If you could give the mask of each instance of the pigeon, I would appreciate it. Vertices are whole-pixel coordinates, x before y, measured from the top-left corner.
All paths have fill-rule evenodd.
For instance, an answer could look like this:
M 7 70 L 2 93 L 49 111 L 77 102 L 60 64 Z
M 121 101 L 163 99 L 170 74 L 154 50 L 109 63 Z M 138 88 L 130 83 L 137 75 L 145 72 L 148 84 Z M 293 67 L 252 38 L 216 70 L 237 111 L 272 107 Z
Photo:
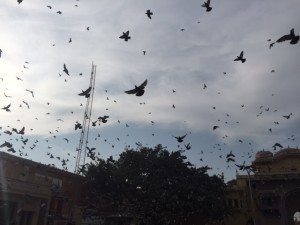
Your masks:
M 29 104 L 27 102 L 23 101 L 22 101 L 28 108 L 29 109 L 30 109 Z
M 5 91 L 4 94 L 4 96 L 7 98 L 11 98 L 13 96 L 6 95 Z
M 61 15 L 63 13 L 61 11 L 57 11 L 56 13 Z
M 130 94 L 135 94 L 137 96 L 142 96 L 144 93 L 145 92 L 144 89 L 146 87 L 147 83 L 147 78 L 140 86 L 136 86 L 135 84 L 135 88 L 131 90 L 125 91 L 125 93 Z
M 50 9 L 52 9 L 52 6 L 48 5 L 46 6 Z
M 85 29 L 89 31 L 90 29 L 90 27 L 88 27 Z
M 276 147 L 283 148 L 283 147 L 280 143 L 276 143 L 271 147 L 275 148 L 273 149 L 276 150 Z
M 215 130 L 220 127 L 218 126 L 213 126 L 213 130 Z
M 146 51 L 142 51 L 143 53 L 144 56 L 146 53 Z
M 289 117 L 293 114 L 291 113 L 288 115 L 283 116 L 284 118 L 289 119 L 291 118 Z
M 189 142 L 187 145 L 185 145 L 186 150 L 190 150 L 191 148 L 191 146 Z
M 298 43 L 299 39 L 299 35 L 296 36 L 294 33 L 294 28 L 290 30 L 290 34 L 285 35 L 278 39 L 276 42 L 279 43 L 286 41 L 290 41 L 290 44 L 294 44 L 293 45 Z
M 0 59 L 2 55 L 2 50 L 0 48 Z M 3 82 L 3 77 L 2 80 Z
M 172 137 L 176 138 L 179 143 L 182 143 L 184 139 L 187 135 L 186 133 L 185 135 L 176 137 L 174 136 Z
M 76 122 L 75 126 L 75 130 L 80 129 L 82 129 L 82 125 L 78 122 Z
M 207 2 L 204 2 L 202 6 L 201 4 L 202 7 L 206 8 L 207 13 L 208 12 L 212 10 L 212 7 L 210 5 L 210 0 L 207 0 Z
M 147 15 L 149 19 L 153 19 L 151 17 L 153 14 L 153 12 L 152 12 L 148 9 L 145 14 Z
M 22 0 L 17 0 L 18 4 L 22 3 L 24 1 Z
M 69 43 L 73 42 L 72 41 L 72 38 L 69 38 Z
M 81 96 L 85 96 L 85 98 L 89 98 L 90 96 L 90 94 L 92 87 L 90 87 L 84 91 L 82 89 L 82 92 L 77 95 Z
M 4 147 L 11 148 L 12 146 L 12 144 L 6 141 L 1 145 L 0 144 L 0 148 Z
M 23 127 L 20 131 L 16 131 L 18 130 L 14 128 L 11 130 L 18 134 L 24 135 L 25 134 L 24 130 L 25 132 L 25 127 Z
M 63 66 L 63 72 L 64 72 L 69 76 L 70 76 L 69 73 L 69 72 L 65 64 Z
M 100 117 L 98 117 L 98 120 L 103 123 L 106 123 L 108 118 L 110 117 L 108 116 L 104 115 L 106 116 Z
M 123 32 L 123 34 L 118 38 L 123 39 L 125 40 L 123 41 L 127 41 L 132 38 L 129 36 L 129 31 L 125 31 L 127 32 Z
M 226 158 L 235 157 L 235 156 L 232 152 L 231 150 L 230 153 L 226 155 Z
M 4 110 L 7 112 L 11 112 L 10 108 L 11 104 L 8 105 L 2 108 Z
M 236 61 L 241 61 L 243 64 L 246 60 L 246 58 L 243 58 L 244 52 L 242 51 L 239 56 L 238 55 L 236 59 L 233 60 Z
M 31 93 L 31 94 L 34 99 L 34 94 L 32 90 L 26 89 L 27 92 Z

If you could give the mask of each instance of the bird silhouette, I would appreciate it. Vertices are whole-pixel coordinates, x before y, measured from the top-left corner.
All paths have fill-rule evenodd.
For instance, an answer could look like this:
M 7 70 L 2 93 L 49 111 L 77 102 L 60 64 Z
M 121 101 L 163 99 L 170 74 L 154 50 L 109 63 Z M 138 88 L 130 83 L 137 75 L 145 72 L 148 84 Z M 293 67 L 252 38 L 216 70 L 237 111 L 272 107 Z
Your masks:
M 283 148 L 283 147 L 280 143 L 276 143 L 272 146 L 275 151 L 276 149 L 276 147 Z
M 246 60 L 246 58 L 243 58 L 244 52 L 242 51 L 239 56 L 238 55 L 236 59 L 233 60 L 236 61 L 241 61 L 243 64 Z
M 176 138 L 179 143 L 182 143 L 184 139 L 187 135 L 186 133 L 185 135 L 176 137 L 177 136 L 172 136 L 175 138 Z
M 29 104 L 27 102 L 23 101 L 22 101 L 28 108 L 29 109 L 30 109 Z
M 153 12 L 152 12 L 148 9 L 145 14 L 147 15 L 149 19 L 153 19 L 152 18 L 151 16 L 153 15 Z
M 220 127 L 218 126 L 213 126 L 213 130 L 215 130 Z
M 61 11 L 57 11 L 56 13 L 61 15 L 63 13 Z
M 189 142 L 188 144 L 184 145 L 186 149 L 186 150 L 190 150 L 191 148 L 191 146 Z
M 69 43 L 73 42 L 72 41 L 72 38 L 69 38 Z
M 24 1 L 22 0 L 17 0 L 18 4 L 22 3 Z
M 201 4 L 202 7 L 206 8 L 207 13 L 208 12 L 212 10 L 212 7 L 210 5 L 210 0 L 207 0 L 207 2 L 204 2 L 202 6 Z
M 2 108 L 4 110 L 7 112 L 11 112 L 10 108 L 11 104 L 8 105 Z
M 63 66 L 63 72 L 64 72 L 69 76 L 70 76 L 69 73 L 69 72 L 65 64 Z
M 135 84 L 135 88 L 131 90 L 125 91 L 125 93 L 130 94 L 135 94 L 137 96 L 142 96 L 144 94 L 145 90 L 144 90 L 147 84 L 147 78 L 140 86 L 136 86 Z
M 27 92 L 31 93 L 31 94 L 34 99 L 34 94 L 32 90 L 26 89 Z
M 12 146 L 13 145 L 9 142 L 5 141 L 4 143 L 0 145 L 0 148 L 4 147 L 11 148 Z
M 81 96 L 85 96 L 85 98 L 89 98 L 90 96 L 90 94 L 92 87 L 90 87 L 84 91 L 82 89 L 82 92 L 77 95 Z
M 290 41 L 290 44 L 294 44 L 293 45 L 298 43 L 299 39 L 299 35 L 296 36 L 294 32 L 294 28 L 290 30 L 290 34 L 285 35 L 280 38 L 276 41 L 276 43 L 280 43 L 286 41 Z
M 76 122 L 75 125 L 75 130 L 80 129 L 82 129 L 82 125 L 78 122 Z
M 46 6 L 50 9 L 52 9 L 52 6 L 48 5 Z
M 125 31 L 127 32 L 123 32 L 123 34 L 118 38 L 123 39 L 125 40 L 123 41 L 127 41 L 132 38 L 129 36 L 129 31 Z
M 290 116 L 293 114 L 291 113 L 288 115 L 284 115 L 283 117 L 287 119 L 290 119 Z
M 98 118 L 99 121 L 103 123 L 106 123 L 108 118 L 110 117 L 106 115 L 102 117 L 101 116 L 99 117 Z

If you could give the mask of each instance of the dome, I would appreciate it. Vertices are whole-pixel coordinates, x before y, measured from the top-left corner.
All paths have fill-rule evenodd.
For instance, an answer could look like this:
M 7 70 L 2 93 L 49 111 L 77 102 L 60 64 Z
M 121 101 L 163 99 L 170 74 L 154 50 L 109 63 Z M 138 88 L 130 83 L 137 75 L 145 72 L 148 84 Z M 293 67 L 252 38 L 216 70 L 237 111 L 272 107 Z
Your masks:
M 273 153 L 269 151 L 258 151 L 255 156 L 255 160 L 256 159 L 264 158 L 273 157 Z
M 277 156 L 286 155 L 292 155 L 297 154 L 297 155 L 299 154 L 300 156 L 300 149 L 292 148 L 287 148 L 285 149 L 280 150 L 273 156 L 279 157 Z

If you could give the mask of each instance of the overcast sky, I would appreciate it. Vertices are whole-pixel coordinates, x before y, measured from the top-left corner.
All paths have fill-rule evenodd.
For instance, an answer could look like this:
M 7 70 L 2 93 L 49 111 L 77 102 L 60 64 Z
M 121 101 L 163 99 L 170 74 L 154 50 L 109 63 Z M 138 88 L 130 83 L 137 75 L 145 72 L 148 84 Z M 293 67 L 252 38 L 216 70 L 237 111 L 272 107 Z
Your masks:
M 85 99 L 77 94 L 88 88 L 92 61 L 97 67 L 97 72 L 92 117 L 92 121 L 103 115 L 109 115 L 108 123 L 91 128 L 89 147 L 96 147 L 101 157 L 116 156 L 128 145 L 134 148 L 137 141 L 149 146 L 161 144 L 170 150 L 185 149 L 184 144 L 190 143 L 192 148 L 184 152 L 196 166 L 207 165 L 213 168 L 211 173 L 225 173 L 226 179 L 234 178 L 236 169 L 234 163 L 226 163 L 226 156 L 231 150 L 235 155 L 236 164 L 249 163 L 254 159 L 255 152 L 263 149 L 273 151 L 272 146 L 277 142 L 286 147 L 295 147 L 299 146 L 300 117 L 299 60 L 300 52 L 299 43 L 293 46 L 287 42 L 277 43 L 270 49 L 268 39 L 275 41 L 293 28 L 298 36 L 300 32 L 300 2 L 296 0 L 263 0 L 243 1 L 237 0 L 211 1 L 212 11 L 206 12 L 202 1 L 156 0 L 151 1 L 137 0 L 90 0 L 86 1 L 60 0 L 24 0 L 20 5 L 16 1 L 2 0 L 0 14 L 0 47 L 2 51 L 0 62 L 0 96 L 0 108 L 11 103 L 10 112 L 0 110 L 1 144 L 6 140 L 12 143 L 16 151 L 24 157 L 47 164 L 52 163 L 61 168 L 61 162 L 57 159 L 49 159 L 48 153 L 70 160 L 67 165 L 70 171 L 74 170 L 76 151 L 81 131 L 74 130 L 75 121 L 83 122 Z M 148 78 L 148 84 L 142 97 L 123 93 L 141 83 Z M 26 145 L 21 144 L 20 135 L 9 135 L 2 132 L 15 128 L 20 129 L 26 126 L 24 139 L 29 139 Z M 131 38 L 127 43 L 118 37 L 129 29 Z M 244 50 L 245 63 L 232 61 Z M 179 148 L 175 136 L 181 136 L 188 134 Z M 154 13 L 151 20 L 144 14 L 148 8 Z M 63 73 L 63 63 L 67 66 L 70 76 Z M 291 113 L 290 120 L 282 117 Z M 26 89 L 34 91 L 34 97 Z M 30 110 L 23 102 L 28 102 Z M 63 138 L 69 138 L 68 144 Z M 213 126 L 220 126 L 213 131 Z

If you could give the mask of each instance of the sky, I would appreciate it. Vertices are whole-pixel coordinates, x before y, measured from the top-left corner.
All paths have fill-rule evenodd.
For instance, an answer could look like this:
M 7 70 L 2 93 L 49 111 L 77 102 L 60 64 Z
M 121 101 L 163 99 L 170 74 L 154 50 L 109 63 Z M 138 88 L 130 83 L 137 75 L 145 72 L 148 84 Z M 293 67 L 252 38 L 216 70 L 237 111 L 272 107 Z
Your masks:
M 61 161 L 55 157 L 68 159 L 67 168 L 73 173 L 81 130 L 74 130 L 75 121 L 82 123 L 86 99 L 78 94 L 88 88 L 92 62 L 97 66 L 93 107 L 91 120 L 95 121 L 100 116 L 109 115 L 108 123 L 90 127 L 89 146 L 95 148 L 100 157 L 117 156 L 128 146 L 135 148 L 137 142 L 150 147 L 161 144 L 171 150 L 183 149 L 188 159 L 197 166 L 210 166 L 212 175 L 224 173 L 226 181 L 236 176 L 236 164 L 248 164 L 254 160 L 256 152 L 264 149 L 275 152 L 272 147 L 276 142 L 285 147 L 298 147 L 300 130 L 299 43 L 292 46 L 289 42 L 277 43 L 270 49 L 269 44 L 294 29 L 297 36 L 300 32 L 300 2 L 296 0 L 281 1 L 277 0 L 253 1 L 228 0 L 224 1 L 211 1 L 212 10 L 208 12 L 202 7 L 203 1 L 195 0 L 184 1 L 174 0 L 121 0 L 117 1 L 101 0 L 76 1 L 72 0 L 59 1 L 55 0 L 24 0 L 20 5 L 16 1 L 2 0 L 0 12 L 0 48 L 2 52 L 0 59 L 0 108 L 11 104 L 10 111 L 0 110 L 0 144 L 9 141 L 16 151 L 15 155 L 62 168 Z M 140 97 L 123 93 L 148 79 L 144 95 Z M 24 126 L 26 130 L 22 140 L 29 139 L 25 146 L 21 141 L 21 135 L 3 133 L 15 127 L 18 131 Z M 226 163 L 226 155 L 232 151 L 235 156 L 235 162 Z M 242 51 L 246 59 L 245 63 L 233 61 Z M 127 42 L 118 37 L 129 30 L 131 39 Z M 179 144 L 174 137 L 186 135 L 184 142 Z M 145 14 L 149 8 L 153 13 L 151 20 Z M 70 77 L 63 72 L 64 63 L 68 68 Z M 189 143 L 192 149 L 186 150 L 184 145 Z M 282 117 L 291 113 L 290 120 Z M 27 90 L 33 90 L 34 97 Z M 8 151 L 4 146 L 0 151 Z M 220 127 L 213 131 L 213 126 Z M 51 159 L 48 153 L 56 158 Z M 29 109 L 23 101 L 29 104 Z

